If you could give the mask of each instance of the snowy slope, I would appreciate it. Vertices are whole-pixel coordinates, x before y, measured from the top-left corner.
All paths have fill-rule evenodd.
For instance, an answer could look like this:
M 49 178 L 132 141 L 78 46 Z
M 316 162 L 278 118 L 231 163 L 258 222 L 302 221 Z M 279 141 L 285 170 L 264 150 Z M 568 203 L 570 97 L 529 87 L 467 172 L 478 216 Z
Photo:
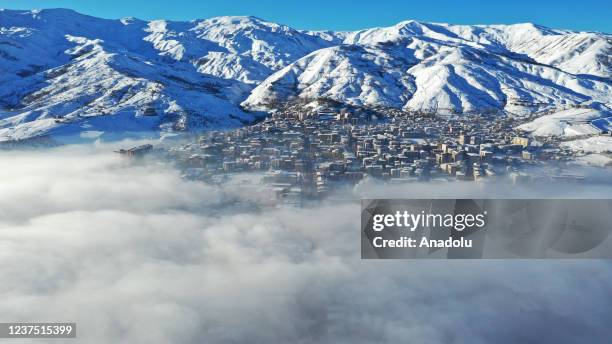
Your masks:
M 593 33 L 579 33 L 546 29 L 530 24 L 503 26 L 456 26 L 445 24 L 430 24 L 408 21 L 392 27 L 371 29 L 346 34 L 342 37 L 345 45 L 314 52 L 274 74 L 255 89 L 243 104 L 247 108 L 263 110 L 271 104 L 295 97 L 306 98 L 327 98 L 356 105 L 383 105 L 412 110 L 428 110 L 456 112 L 502 110 L 512 113 L 530 113 L 544 109 L 593 101 L 612 103 L 611 60 L 610 56 L 612 36 Z
M 130 18 L 111 20 L 90 17 L 69 10 L 56 9 L 37 11 L 0 10 L 0 142 L 50 134 L 162 130 L 169 131 L 239 126 L 256 118 L 249 110 L 269 110 L 278 102 L 294 98 L 328 98 L 351 104 L 453 112 L 496 111 L 523 114 L 586 103 L 610 104 L 612 91 L 611 35 L 555 30 L 530 24 L 478 26 L 435 24 L 406 21 L 391 27 L 350 32 L 302 31 L 252 17 L 222 17 L 184 22 L 160 20 L 146 21 Z
M 550 136 L 571 137 L 598 134 L 598 129 L 605 130 L 609 130 L 609 127 L 605 125 L 612 115 L 612 111 L 578 108 L 573 108 L 555 112 L 541 116 L 530 122 L 521 125 L 518 128 L 526 131 L 536 136 Z
M 255 83 L 307 53 L 332 44 L 325 39 L 251 17 L 227 17 L 188 22 L 153 21 L 147 22 L 131 18 L 108 20 L 82 15 L 69 10 L 58 9 L 37 11 L 0 11 L 0 141 L 23 139 L 48 133 L 59 134 L 77 133 L 84 130 L 115 131 L 183 130 L 191 129 L 239 126 L 254 119 L 253 115 L 243 111 L 239 106 Z
M 252 83 L 259 83 L 273 72 L 315 50 L 331 45 L 332 43 L 322 38 L 295 30 L 286 26 L 268 22 L 254 17 L 218 17 L 210 19 L 190 22 L 170 22 L 162 20 L 150 22 L 146 30 L 149 34 L 145 39 L 164 55 L 177 60 L 187 60 L 193 62 L 201 73 Z
M 595 76 L 608 78 L 612 77 L 612 35 L 590 32 L 577 32 L 566 30 L 556 30 L 529 23 L 509 25 L 456 25 L 432 23 L 423 23 L 415 21 L 406 21 L 387 28 L 378 28 L 353 32 L 345 37 L 345 42 L 351 44 L 372 44 L 402 40 L 406 37 L 418 37 L 432 41 L 446 42 L 457 45 L 465 45 L 487 50 L 495 53 L 516 55 L 516 57 L 551 66 L 573 74 L 587 74 Z
M 589 153 L 612 153 L 612 136 L 596 136 L 584 139 L 571 141 L 563 143 L 562 146 L 569 148 L 573 150 L 582 151 Z

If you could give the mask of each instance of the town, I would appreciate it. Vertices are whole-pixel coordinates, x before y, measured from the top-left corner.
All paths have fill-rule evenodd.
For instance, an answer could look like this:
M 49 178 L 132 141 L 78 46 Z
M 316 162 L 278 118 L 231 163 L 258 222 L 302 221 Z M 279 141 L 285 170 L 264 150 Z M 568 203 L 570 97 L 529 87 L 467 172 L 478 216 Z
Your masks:
M 481 181 L 487 179 L 506 178 L 513 183 L 535 181 L 542 178 L 558 181 L 581 182 L 585 177 L 563 171 L 563 163 L 571 159 L 571 152 L 561 148 L 552 138 L 538 143 L 516 129 L 519 120 L 511 117 L 488 114 L 452 116 L 439 116 L 429 113 L 418 113 L 387 109 L 383 111 L 352 109 L 314 111 L 298 106 L 287 105 L 261 122 L 231 131 L 210 131 L 203 134 L 194 142 L 168 149 L 167 155 L 181 167 L 184 177 L 218 184 L 231 175 L 252 172 L 262 172 L 261 182 L 272 187 L 275 197 L 296 202 L 324 197 L 337 187 L 354 185 L 365 178 L 374 178 L 390 184 L 421 182 Z

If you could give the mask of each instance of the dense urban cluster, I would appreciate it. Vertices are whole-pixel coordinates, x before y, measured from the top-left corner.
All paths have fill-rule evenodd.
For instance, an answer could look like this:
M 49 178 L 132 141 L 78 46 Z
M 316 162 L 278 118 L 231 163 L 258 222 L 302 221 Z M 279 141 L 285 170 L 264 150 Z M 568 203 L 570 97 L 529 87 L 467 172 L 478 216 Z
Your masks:
M 311 111 L 298 107 L 287 107 L 272 114 L 262 122 L 231 131 L 213 131 L 205 133 L 194 143 L 171 148 L 168 153 L 182 168 L 185 177 L 213 182 L 221 182 L 229 175 L 245 172 L 264 172 L 263 183 L 271 185 L 278 196 L 295 199 L 324 196 L 337 186 L 356 184 L 364 178 L 375 178 L 390 183 L 408 183 L 418 181 L 451 181 L 455 180 L 478 181 L 487 178 L 509 178 L 513 183 L 533 179 L 528 169 L 543 165 L 543 161 L 562 161 L 569 158 L 569 152 L 561 149 L 553 142 L 536 142 L 514 129 L 517 125 L 516 119 L 491 115 L 467 115 L 442 117 L 424 113 L 408 113 L 397 110 L 387 110 L 383 113 L 369 110 Z M 581 176 L 557 172 L 546 174 L 546 178 L 581 180 Z

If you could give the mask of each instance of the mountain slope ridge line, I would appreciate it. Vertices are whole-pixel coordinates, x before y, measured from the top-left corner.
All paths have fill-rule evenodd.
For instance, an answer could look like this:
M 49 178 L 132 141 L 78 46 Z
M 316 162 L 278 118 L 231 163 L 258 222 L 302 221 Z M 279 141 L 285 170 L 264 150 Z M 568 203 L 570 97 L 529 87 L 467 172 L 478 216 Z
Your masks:
M 529 115 L 552 109 L 586 105 L 607 112 L 612 102 L 612 34 L 556 30 L 533 24 L 493 25 L 455 25 L 407 20 L 393 26 L 346 32 L 298 30 L 251 16 L 229 16 L 189 21 L 143 20 L 132 18 L 102 19 L 62 9 L 28 11 L 0 10 L 0 141 L 20 140 L 38 136 L 79 134 L 84 131 L 116 132 L 141 131 L 173 132 L 236 127 L 254 121 L 264 112 L 273 111 L 276 104 L 294 99 L 328 99 L 349 105 L 398 108 L 408 111 L 437 111 L 458 113 L 496 110 L 501 114 Z

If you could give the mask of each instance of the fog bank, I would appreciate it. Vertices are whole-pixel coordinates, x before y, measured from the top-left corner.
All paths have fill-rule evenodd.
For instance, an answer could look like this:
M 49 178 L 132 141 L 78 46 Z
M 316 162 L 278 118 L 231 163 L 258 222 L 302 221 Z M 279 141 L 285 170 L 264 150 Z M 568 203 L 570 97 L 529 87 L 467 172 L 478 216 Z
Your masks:
M 250 212 L 232 209 L 232 202 L 242 197 L 240 190 L 215 187 L 181 179 L 178 171 L 155 163 L 136 164 L 113 153 L 110 146 L 61 147 L 43 151 L 0 151 L 0 298 L 0 322 L 33 321 L 77 321 L 79 343 L 435 343 L 599 342 L 612 334 L 608 323 L 612 315 L 612 265 L 606 261 L 372 261 L 360 260 L 359 203 L 355 201 L 329 201 L 306 208 L 280 209 L 266 207 Z M 424 186 L 392 190 L 375 184 L 362 184 L 355 195 L 367 197 L 407 197 L 406 193 L 428 192 Z M 428 190 L 431 198 L 442 192 L 452 197 L 475 191 L 451 184 Z M 351 199 L 351 195 L 337 195 L 336 199 Z M 481 194 L 490 193 L 490 187 L 483 187 Z

